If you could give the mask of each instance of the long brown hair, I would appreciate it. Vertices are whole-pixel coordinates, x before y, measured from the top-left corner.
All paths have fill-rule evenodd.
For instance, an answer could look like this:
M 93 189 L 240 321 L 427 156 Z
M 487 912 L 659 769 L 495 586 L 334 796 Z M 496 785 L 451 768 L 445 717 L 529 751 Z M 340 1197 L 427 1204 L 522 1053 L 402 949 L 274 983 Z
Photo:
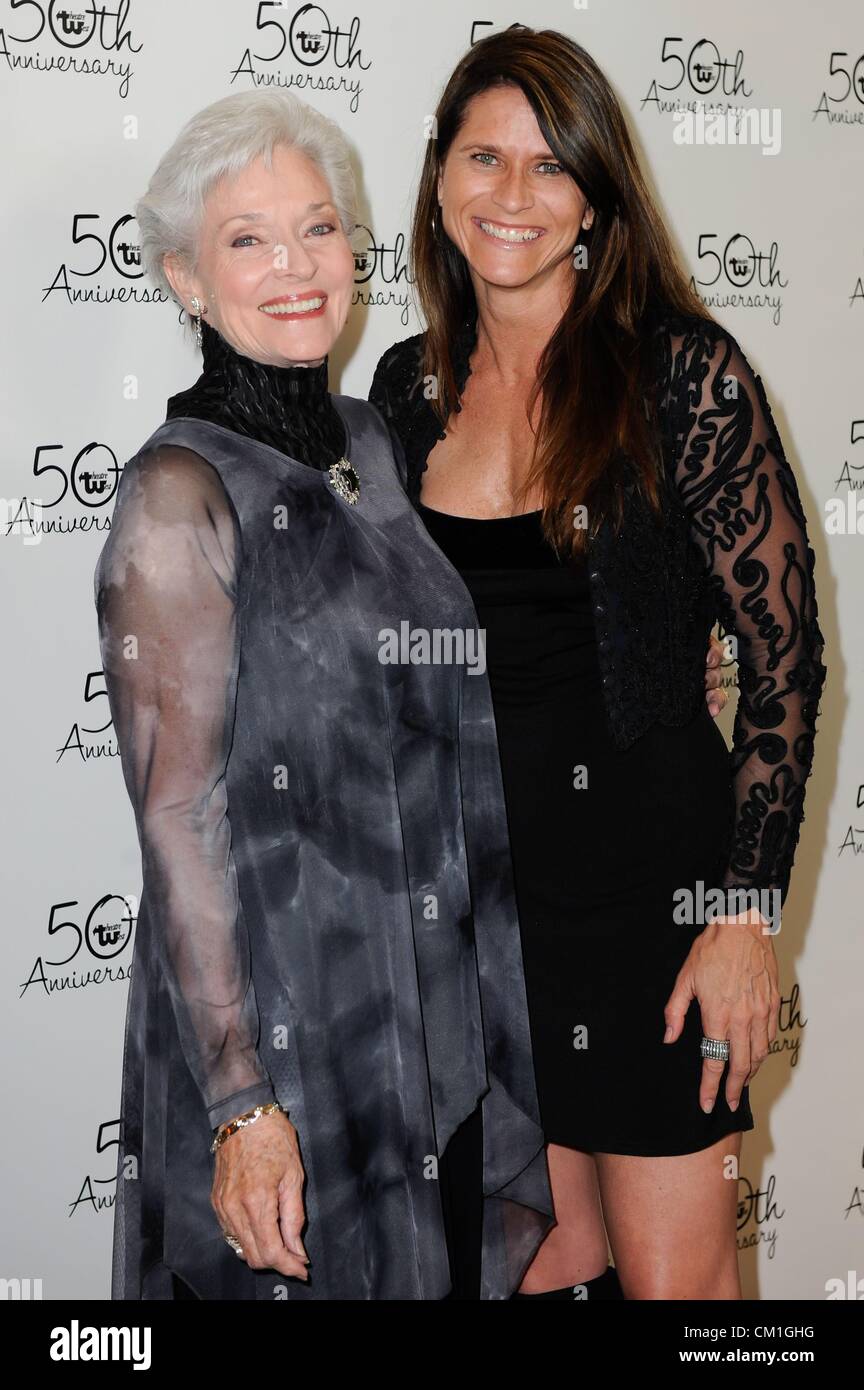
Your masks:
M 419 303 L 427 325 L 423 373 L 437 377 L 436 410 L 445 426 L 459 399 L 450 346 L 477 308 L 466 260 L 441 227 L 437 199 L 437 178 L 473 98 L 492 87 L 512 84 L 525 94 L 552 153 L 578 185 L 595 211 L 591 228 L 579 234 L 587 249 L 587 269 L 577 273 L 570 302 L 542 354 L 527 410 L 531 419 L 540 391 L 543 395 L 531 469 L 521 494 L 538 485 L 544 501 L 544 529 L 561 553 L 577 553 L 607 514 L 619 525 L 622 513 L 621 472 L 612 465 L 624 454 L 636 465 L 636 481 L 654 508 L 659 509 L 657 439 L 650 402 L 648 328 L 655 312 L 665 309 L 710 318 L 688 283 L 641 172 L 619 103 L 606 77 L 584 49 L 561 33 L 517 26 L 479 40 L 455 67 L 437 107 L 435 138 L 428 141 L 413 222 L 411 265 Z M 591 522 L 587 531 L 573 525 L 574 507 L 584 504 Z

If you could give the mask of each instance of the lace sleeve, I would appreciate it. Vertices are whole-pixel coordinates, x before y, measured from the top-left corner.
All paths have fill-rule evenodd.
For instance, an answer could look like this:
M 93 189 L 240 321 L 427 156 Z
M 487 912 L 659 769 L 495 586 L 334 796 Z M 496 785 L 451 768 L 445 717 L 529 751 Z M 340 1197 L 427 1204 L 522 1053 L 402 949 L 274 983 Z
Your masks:
M 667 419 L 674 441 L 675 477 L 695 538 L 707 561 L 722 630 L 736 638 L 740 693 L 730 754 L 737 810 L 724 888 L 777 889 L 785 903 L 803 812 L 805 784 L 811 769 L 818 703 L 824 684 L 823 637 L 819 627 L 814 582 L 814 560 L 794 473 L 786 458 L 760 378 L 754 374 L 736 339 L 720 328 L 700 325 L 671 340 L 671 372 Z
M 238 1112 L 276 1098 L 257 1052 L 258 1014 L 250 975 L 249 950 L 231 851 L 225 776 L 232 735 L 239 658 L 235 586 L 239 539 L 232 509 L 216 472 L 199 455 L 180 447 L 163 447 L 132 459 L 123 475 L 110 535 L 96 570 L 95 591 L 103 665 L 125 782 L 133 805 L 142 855 L 143 899 L 176 1018 L 181 1046 L 214 1128 Z

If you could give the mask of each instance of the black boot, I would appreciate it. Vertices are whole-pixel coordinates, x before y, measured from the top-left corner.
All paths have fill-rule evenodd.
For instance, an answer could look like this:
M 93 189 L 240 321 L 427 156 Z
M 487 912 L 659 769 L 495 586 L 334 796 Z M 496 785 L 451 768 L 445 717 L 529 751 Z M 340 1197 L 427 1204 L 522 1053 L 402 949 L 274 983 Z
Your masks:
M 558 1289 L 532 1294 L 513 1293 L 511 1300 L 535 1301 L 540 1300 L 571 1301 L 584 1301 L 575 1297 L 574 1290 L 584 1288 L 586 1300 L 623 1300 L 624 1296 L 616 1270 L 613 1266 L 609 1265 L 604 1273 L 590 1280 Z

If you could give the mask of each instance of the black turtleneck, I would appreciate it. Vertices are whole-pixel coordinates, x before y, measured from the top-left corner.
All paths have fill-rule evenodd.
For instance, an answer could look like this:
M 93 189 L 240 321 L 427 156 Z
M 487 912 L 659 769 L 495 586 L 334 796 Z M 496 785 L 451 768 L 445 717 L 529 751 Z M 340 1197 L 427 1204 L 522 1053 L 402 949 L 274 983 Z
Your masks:
M 165 418 L 190 417 L 207 420 L 269 445 L 309 466 L 324 470 L 344 456 L 346 445 L 344 426 L 329 394 L 327 358 L 316 367 L 280 366 L 256 361 L 236 352 L 217 330 L 202 319 L 203 371 L 195 385 L 169 399 Z

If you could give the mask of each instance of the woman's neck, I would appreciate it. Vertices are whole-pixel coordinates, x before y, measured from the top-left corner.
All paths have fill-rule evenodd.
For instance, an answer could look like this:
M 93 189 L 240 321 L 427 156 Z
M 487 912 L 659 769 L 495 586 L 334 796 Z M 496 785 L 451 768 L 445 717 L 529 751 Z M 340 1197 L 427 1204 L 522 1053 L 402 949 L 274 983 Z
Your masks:
M 325 469 L 343 457 L 346 445 L 344 427 L 328 391 L 328 365 L 326 357 L 318 366 L 278 365 L 256 361 L 239 353 L 214 329 L 202 320 L 203 371 L 193 386 L 168 400 L 167 418 L 187 417 L 208 420 L 277 449 L 302 462 Z
M 472 370 L 494 373 L 508 389 L 530 388 L 536 378 L 540 357 L 562 318 L 567 301 L 562 302 L 560 289 L 556 285 L 532 286 L 511 290 L 481 282 L 475 284 L 475 296 L 477 304 L 477 340 L 472 362 Z

